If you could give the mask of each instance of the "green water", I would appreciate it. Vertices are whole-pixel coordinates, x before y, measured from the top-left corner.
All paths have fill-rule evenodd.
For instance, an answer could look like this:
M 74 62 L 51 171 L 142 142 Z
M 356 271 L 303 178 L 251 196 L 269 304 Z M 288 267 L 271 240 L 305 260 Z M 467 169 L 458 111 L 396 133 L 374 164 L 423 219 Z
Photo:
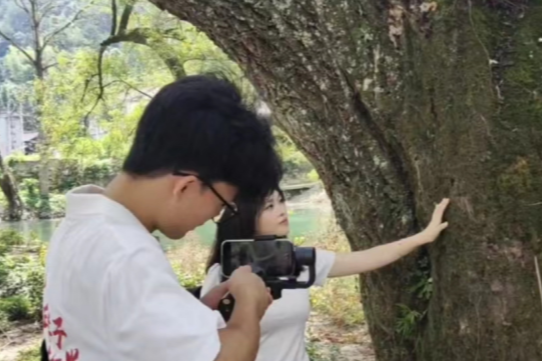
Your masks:
M 291 213 L 289 218 L 291 231 L 289 236 L 292 241 L 295 237 L 302 236 L 308 238 L 322 230 L 328 215 L 317 209 L 305 209 L 303 210 L 296 210 Z M 4 222 L 0 223 L 0 228 L 10 228 L 21 232 L 26 238 L 33 234 L 39 239 L 48 242 L 61 219 L 55 219 L 53 220 L 32 220 L 17 222 Z M 211 221 L 194 230 L 197 237 L 204 245 L 209 245 L 213 242 L 216 229 L 216 225 Z M 171 240 L 159 235 L 162 245 L 167 248 L 173 247 L 177 244 L 178 240 Z

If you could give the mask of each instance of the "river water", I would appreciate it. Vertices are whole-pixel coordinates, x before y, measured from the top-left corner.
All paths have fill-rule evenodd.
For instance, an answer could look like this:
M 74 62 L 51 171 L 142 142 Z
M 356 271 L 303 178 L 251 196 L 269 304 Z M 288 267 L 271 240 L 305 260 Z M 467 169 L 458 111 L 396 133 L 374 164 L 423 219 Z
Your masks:
M 292 240 L 296 237 L 300 236 L 309 237 L 316 235 L 325 228 L 327 220 L 329 216 L 327 212 L 323 212 L 317 208 L 299 209 L 290 212 L 289 216 L 291 231 L 289 236 Z M 49 241 L 55 229 L 62 219 L 54 219 L 52 220 L 29 220 L 18 222 L 0 222 L 0 228 L 10 228 L 19 231 L 28 239 L 32 234 L 37 238 L 45 242 Z M 202 244 L 209 245 L 213 242 L 216 226 L 211 220 L 202 226 L 194 230 L 195 235 Z M 178 241 L 168 239 L 160 235 L 162 245 L 167 248 L 175 246 Z

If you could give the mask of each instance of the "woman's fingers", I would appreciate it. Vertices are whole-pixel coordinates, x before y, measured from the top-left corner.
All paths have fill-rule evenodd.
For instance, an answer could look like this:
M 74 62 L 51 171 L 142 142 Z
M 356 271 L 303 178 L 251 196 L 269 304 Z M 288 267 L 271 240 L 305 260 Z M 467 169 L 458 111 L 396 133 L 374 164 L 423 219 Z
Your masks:
M 432 222 L 439 224 L 442 222 L 442 219 L 445 211 L 448 205 L 450 200 L 448 198 L 444 198 L 439 204 L 437 204 L 433 213 Z

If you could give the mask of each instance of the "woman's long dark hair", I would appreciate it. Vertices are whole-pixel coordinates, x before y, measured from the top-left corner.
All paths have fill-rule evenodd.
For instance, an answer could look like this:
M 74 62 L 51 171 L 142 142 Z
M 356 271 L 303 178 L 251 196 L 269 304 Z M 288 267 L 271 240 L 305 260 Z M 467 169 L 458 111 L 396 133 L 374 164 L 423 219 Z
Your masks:
M 218 221 L 216 236 L 209 259 L 206 266 L 206 273 L 211 266 L 217 263 L 221 263 L 221 252 L 222 244 L 225 240 L 246 239 L 251 239 L 255 237 L 256 233 L 256 225 L 258 218 L 264 207 L 266 200 L 268 196 L 257 198 L 249 198 L 242 196 L 238 197 L 235 201 L 239 214 L 223 222 Z M 232 214 L 227 209 L 221 218 L 229 218 Z M 276 189 L 282 199 L 284 199 L 284 195 L 281 189 Z

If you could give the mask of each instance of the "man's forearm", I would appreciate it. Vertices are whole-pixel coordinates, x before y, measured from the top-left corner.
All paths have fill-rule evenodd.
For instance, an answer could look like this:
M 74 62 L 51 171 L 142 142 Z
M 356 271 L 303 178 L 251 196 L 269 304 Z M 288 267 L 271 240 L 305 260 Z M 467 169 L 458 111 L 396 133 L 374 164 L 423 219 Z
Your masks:
M 255 361 L 259 347 L 260 335 L 260 321 L 257 312 L 256 305 L 250 303 L 236 302 L 236 304 L 229 322 L 226 328 L 219 331 L 221 343 L 221 349 L 216 361 Z

